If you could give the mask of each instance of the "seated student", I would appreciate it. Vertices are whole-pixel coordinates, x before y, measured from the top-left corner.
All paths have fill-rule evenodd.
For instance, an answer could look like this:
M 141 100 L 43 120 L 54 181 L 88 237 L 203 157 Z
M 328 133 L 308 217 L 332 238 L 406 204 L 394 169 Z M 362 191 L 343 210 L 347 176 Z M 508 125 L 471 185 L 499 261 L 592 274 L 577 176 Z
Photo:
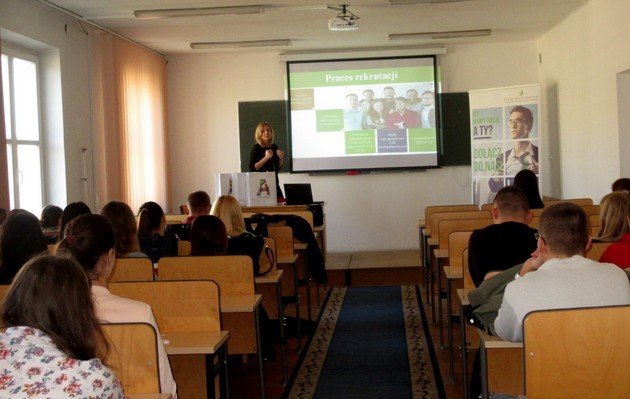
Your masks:
M 529 227 L 528 223 L 532 220 L 528 200 L 524 192 L 515 186 L 507 186 L 498 191 L 494 199 L 492 212 L 494 224 L 474 231 L 471 235 L 469 241 L 469 269 L 471 277 L 476 287 L 480 287 L 489 272 L 504 270 L 521 263 L 528 259 L 536 248 L 536 230 Z M 474 354 L 473 372 L 470 379 L 469 391 L 475 398 L 481 391 L 480 355 L 478 351 Z M 488 319 L 482 318 L 484 325 L 488 327 Z M 467 317 L 467 320 L 478 321 L 472 317 Z M 469 312 L 473 309 L 466 307 L 465 311 Z M 484 311 L 484 306 L 477 311 Z M 480 317 L 476 312 L 474 316 Z
M 43 208 L 41 213 L 40 220 L 42 231 L 45 233 L 48 244 L 52 244 L 56 243 L 59 232 L 61 217 L 63 211 L 60 207 L 53 205 L 48 205 Z M 54 234 L 52 235 L 46 235 L 46 233 Z
M 475 286 L 479 286 L 488 272 L 493 271 L 500 271 L 521 263 L 530 257 L 531 253 L 536 249 L 536 230 L 529 227 L 528 224 L 531 220 L 531 213 L 529 209 L 527 197 L 519 188 L 508 186 L 500 190 L 494 198 L 492 212 L 494 224 L 474 231 L 471 235 L 469 241 L 469 270 Z
M 74 397 L 111 399 L 124 397 L 122 386 L 115 373 L 103 363 L 109 349 L 109 344 L 96 318 L 90 288 L 90 283 L 80 266 L 73 259 L 46 255 L 30 260 L 17 275 L 2 305 L 1 316 L 8 329 L 0 335 L 0 351 L 2 362 L 2 376 L 0 386 L 0 397 L 17 399 L 24 398 L 65 398 Z
M 600 229 L 597 235 L 593 239 L 602 242 L 612 242 L 606 249 L 599 259 L 599 262 L 612 263 L 621 268 L 626 268 L 630 267 L 630 195 L 625 191 L 615 191 L 604 196 L 600 202 Z
M 127 322 L 143 322 L 150 323 L 156 329 L 157 337 L 161 336 L 150 306 L 141 302 L 112 295 L 108 289 L 108 280 L 114 266 L 116 238 L 112 224 L 104 216 L 91 214 L 77 217 L 67 226 L 64 237 L 58 245 L 58 253 L 62 254 L 67 253 L 77 260 L 84 270 L 91 282 L 96 314 L 99 320 L 106 323 Z M 175 399 L 177 393 L 168 358 L 162 340 L 158 338 L 158 348 L 160 381 L 162 393 L 171 393 Z
M 36 255 L 43 253 L 47 251 L 47 243 L 42 231 L 40 223 L 37 217 L 29 212 L 24 210 L 16 210 L 11 211 L 5 222 L 0 227 L 0 284 L 10 284 L 16 274 L 28 260 Z
M 114 229 L 116 238 L 116 256 L 120 258 L 131 257 L 147 257 L 147 255 L 140 251 L 140 246 L 137 233 L 137 229 L 135 217 L 130 207 L 123 202 L 117 201 L 110 201 L 102 208 L 100 214 L 106 218 L 112 225 Z
M 166 223 L 166 218 L 161 206 L 155 202 L 150 201 L 144 203 L 140 208 L 138 218 L 138 238 L 141 251 L 151 258 L 153 263 L 157 263 L 161 257 L 170 256 L 177 256 L 178 252 L 178 243 L 176 237 L 169 235 L 165 235 Z
M 614 242 L 618 241 L 629 231 L 628 210 L 630 199 L 628 192 L 622 191 L 615 191 L 604 196 L 600 202 L 600 209 L 599 220 L 600 224 L 598 232 L 592 239 L 598 242 Z
M 91 214 L 91 209 L 84 203 L 79 201 L 68 204 L 64 209 L 61 216 L 59 233 L 58 240 L 61 240 L 63 237 L 63 233 L 66 225 L 72 220 L 76 217 L 83 214 Z
M 545 207 L 539 191 L 538 182 L 536 174 L 531 170 L 527 169 L 523 169 L 516 174 L 512 185 L 522 190 L 525 194 L 528 200 L 529 205 L 529 209 L 541 209 Z
M 228 247 L 225 255 L 247 255 L 252 259 L 255 275 L 259 275 L 260 272 L 259 259 L 265 245 L 263 237 L 256 236 L 246 230 L 245 223 L 240 204 L 237 199 L 229 195 L 221 195 L 214 203 L 209 213 L 220 218 L 226 227 L 228 239 Z
M 210 215 L 201 215 L 194 219 L 190 232 L 191 250 L 191 256 L 212 256 L 223 255 L 226 253 L 228 245 L 228 239 L 225 226 L 218 217 Z
M 228 247 L 228 237 L 224 223 L 218 217 L 211 215 L 200 215 L 193 221 L 190 232 L 191 250 L 191 256 L 218 256 L 226 254 Z M 275 351 L 271 344 L 271 336 L 276 333 L 276 329 L 271 325 L 268 314 L 262 306 L 259 314 L 261 327 L 262 350 L 264 360 L 274 361 L 276 356 Z
M 204 191 L 196 191 L 189 194 L 187 201 L 189 210 L 189 214 L 188 218 L 184 220 L 183 224 L 192 224 L 196 217 L 203 215 L 208 215 L 210 211 L 211 204 L 211 200 L 209 195 Z
M 583 210 L 577 205 L 570 203 L 559 203 L 546 208 L 541 216 L 539 225 L 538 248 L 531 258 L 527 260 L 513 281 L 507 284 L 494 326 L 498 335 L 505 340 L 519 342 L 523 341 L 522 330 L 523 321 L 528 312 L 537 310 L 623 305 L 630 305 L 630 285 L 625 273 L 617 267 L 608 263 L 599 263 L 583 257 L 590 244 L 590 239 L 587 218 Z
M 188 195 L 187 203 L 189 212 L 189 216 L 180 224 L 175 224 L 167 226 L 166 234 L 174 236 L 181 240 L 190 240 L 190 227 L 195 218 L 202 215 L 208 215 L 211 207 L 211 200 L 209 195 L 204 191 L 194 191 Z
M 629 191 L 630 193 L 630 178 L 618 178 L 612 185 L 612 191 Z

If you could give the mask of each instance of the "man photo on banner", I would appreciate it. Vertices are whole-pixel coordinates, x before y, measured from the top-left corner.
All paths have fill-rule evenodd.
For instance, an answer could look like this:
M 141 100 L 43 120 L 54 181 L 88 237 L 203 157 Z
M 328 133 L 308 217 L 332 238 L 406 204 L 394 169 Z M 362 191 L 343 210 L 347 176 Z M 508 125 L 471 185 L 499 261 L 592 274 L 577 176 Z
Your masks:
M 524 106 L 519 105 L 511 108 L 508 123 L 508 127 L 511 133 L 511 137 L 513 141 L 513 147 L 501 154 L 497 158 L 497 168 L 493 175 L 495 177 L 489 180 L 490 196 L 494 197 L 494 194 L 500 190 L 504 185 L 503 176 L 513 176 L 521 170 L 528 169 L 538 174 L 539 169 L 538 156 L 539 154 L 538 147 L 529 140 L 529 135 L 534 125 L 534 119 L 532 111 L 528 108 Z

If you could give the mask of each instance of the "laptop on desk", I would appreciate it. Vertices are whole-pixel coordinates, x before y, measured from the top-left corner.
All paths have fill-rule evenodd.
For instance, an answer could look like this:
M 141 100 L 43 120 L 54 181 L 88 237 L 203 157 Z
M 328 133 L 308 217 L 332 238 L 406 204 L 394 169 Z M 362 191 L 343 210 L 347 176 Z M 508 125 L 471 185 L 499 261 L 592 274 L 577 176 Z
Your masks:
M 288 183 L 284 185 L 284 190 L 286 202 L 287 205 L 307 205 L 313 203 L 312 191 L 310 183 Z

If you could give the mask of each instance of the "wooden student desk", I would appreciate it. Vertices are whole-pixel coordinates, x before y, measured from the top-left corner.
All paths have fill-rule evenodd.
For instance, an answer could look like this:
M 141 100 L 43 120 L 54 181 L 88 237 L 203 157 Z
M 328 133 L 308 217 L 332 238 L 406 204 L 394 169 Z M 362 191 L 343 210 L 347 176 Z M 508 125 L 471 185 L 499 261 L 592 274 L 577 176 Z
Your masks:
M 467 295 L 470 289 L 457 289 L 457 296 L 459 301 L 460 319 L 460 347 L 462 363 L 462 381 L 464 397 L 468 399 L 468 376 L 467 353 L 467 340 L 466 336 L 467 326 L 464 313 L 464 306 L 468 305 L 469 301 Z
M 454 357 L 452 321 L 452 284 L 453 280 L 461 280 L 463 276 L 461 267 L 453 267 L 445 266 L 443 268 L 447 283 L 446 295 L 447 307 L 447 318 L 446 316 L 448 338 L 447 345 L 449 353 L 449 383 L 455 383 L 454 366 Z M 440 341 L 443 340 L 442 334 L 443 326 L 441 305 L 440 307 Z
M 282 292 L 281 281 L 284 274 L 283 270 L 274 269 L 264 276 L 255 277 L 256 290 L 267 292 L 265 287 L 270 286 L 274 288 L 277 308 L 277 316 L 279 328 L 280 338 L 283 343 L 280 347 L 281 351 L 281 359 L 283 371 L 283 376 L 282 385 L 286 384 L 288 380 L 288 374 L 286 356 L 286 352 L 284 342 L 284 319 L 282 297 Z M 270 295 L 263 294 L 263 303 L 271 301 Z M 275 319 L 269 311 L 271 319 Z
M 168 355 L 205 355 L 206 383 L 206 392 L 207 398 L 216 398 L 215 378 L 218 373 L 220 380 L 220 398 L 229 398 L 229 392 L 227 368 L 227 353 L 226 346 L 229 336 L 229 332 L 225 331 L 187 331 L 183 332 L 170 332 L 162 335 L 165 344 L 165 348 Z M 217 356 L 217 362 L 214 361 Z M 145 397 L 137 397 L 140 399 Z
M 243 294 L 239 295 L 222 295 L 220 304 L 222 320 L 222 328 L 233 332 L 229 343 L 230 349 L 230 353 L 234 354 L 245 353 L 254 353 L 253 349 L 255 348 L 258 360 L 259 378 L 261 399 L 265 399 L 264 376 L 264 366 L 260 328 L 260 321 L 259 312 L 262 301 L 262 295 L 258 294 Z M 252 319 L 254 324 L 253 330 L 247 326 L 251 325 Z
M 260 397 L 265 398 L 264 381 L 264 368 L 260 335 L 259 316 L 259 308 L 262 301 L 262 295 L 255 294 L 255 287 L 252 260 L 247 256 L 195 256 L 191 257 L 164 257 L 159 260 L 160 280 L 213 280 L 218 284 L 220 292 L 220 306 L 221 330 L 230 331 L 229 350 L 230 354 L 258 354 L 258 359 L 260 390 Z
M 524 394 L 523 348 L 523 343 L 518 343 L 506 341 L 499 337 L 490 335 L 482 330 L 478 330 L 480 341 L 482 396 L 485 399 L 489 398 L 491 392 L 518 396 Z
M 221 329 L 220 314 L 219 287 L 214 281 L 182 281 L 117 282 L 109 284 L 109 289 L 113 294 L 147 303 L 151 306 L 156 320 L 159 325 L 174 376 L 181 396 L 192 397 L 196 395 L 212 398 L 216 397 L 215 376 L 219 376 L 221 398 L 229 396 L 227 361 L 227 342 L 230 333 Z

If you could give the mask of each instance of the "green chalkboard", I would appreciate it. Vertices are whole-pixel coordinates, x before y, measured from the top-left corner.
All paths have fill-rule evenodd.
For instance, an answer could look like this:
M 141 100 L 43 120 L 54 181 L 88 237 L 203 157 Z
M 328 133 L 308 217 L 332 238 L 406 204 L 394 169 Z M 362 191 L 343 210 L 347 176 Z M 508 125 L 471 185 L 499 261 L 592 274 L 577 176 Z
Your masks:
M 471 165 L 471 159 L 470 116 L 469 105 L 469 98 L 467 92 L 458 92 L 454 93 L 442 93 L 438 94 L 438 99 L 441 111 L 440 138 L 441 145 L 439 157 L 439 162 L 440 166 Z
M 239 102 L 239 136 L 241 172 L 249 172 L 249 156 L 252 148 L 255 143 L 254 133 L 259 122 L 266 121 L 274 128 L 274 142 L 281 149 L 285 151 L 283 171 L 288 173 L 291 169 L 291 152 L 288 144 L 287 105 L 287 101 L 283 100 L 277 100 L 275 101 Z
M 470 165 L 471 160 L 470 131 L 470 120 L 468 92 L 442 93 L 437 96 L 441 108 L 440 127 L 440 147 L 439 160 L 440 166 Z M 239 102 L 239 137 L 241 168 L 241 172 L 248 172 L 249 158 L 250 151 L 255 143 L 254 135 L 256 127 L 261 121 L 269 122 L 274 129 L 274 142 L 285 152 L 283 172 L 289 172 L 291 168 L 291 151 L 289 145 L 288 132 L 287 101 L 282 100 L 274 101 Z

